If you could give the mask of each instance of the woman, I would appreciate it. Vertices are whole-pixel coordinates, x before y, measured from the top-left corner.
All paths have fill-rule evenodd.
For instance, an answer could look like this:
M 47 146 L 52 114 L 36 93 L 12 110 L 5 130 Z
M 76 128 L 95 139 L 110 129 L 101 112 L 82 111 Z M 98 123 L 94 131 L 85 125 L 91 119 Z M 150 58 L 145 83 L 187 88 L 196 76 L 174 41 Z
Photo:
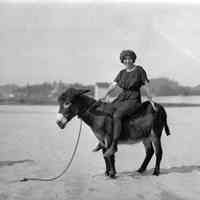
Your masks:
M 123 50 L 120 55 L 121 64 L 125 65 L 125 69 L 121 70 L 108 89 L 105 96 L 102 100 L 107 102 L 107 98 L 117 87 L 121 87 L 122 91 L 116 99 L 112 103 L 116 109 L 113 115 L 113 139 L 111 145 L 103 156 L 108 157 L 114 154 L 117 150 L 117 145 L 121 130 L 121 121 L 123 117 L 133 114 L 141 103 L 141 97 L 140 88 L 145 85 L 145 88 L 148 100 L 151 102 L 153 107 L 155 108 L 152 99 L 151 90 L 149 84 L 149 80 L 145 71 L 141 66 L 135 65 L 136 55 L 134 51 L 130 50 Z M 102 148 L 99 143 L 93 151 L 97 151 Z

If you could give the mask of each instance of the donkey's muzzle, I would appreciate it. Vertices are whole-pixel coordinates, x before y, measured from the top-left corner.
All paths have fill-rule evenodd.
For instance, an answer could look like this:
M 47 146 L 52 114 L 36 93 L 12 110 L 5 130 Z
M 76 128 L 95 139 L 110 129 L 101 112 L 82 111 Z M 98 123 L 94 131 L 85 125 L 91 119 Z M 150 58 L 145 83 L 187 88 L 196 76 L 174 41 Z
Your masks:
M 59 127 L 59 128 L 64 129 L 65 128 L 65 124 L 64 124 L 60 121 L 56 121 L 56 122 Z
M 57 116 L 57 118 L 56 122 L 58 126 L 62 129 L 64 129 L 67 122 L 68 121 L 62 114 L 58 113 Z

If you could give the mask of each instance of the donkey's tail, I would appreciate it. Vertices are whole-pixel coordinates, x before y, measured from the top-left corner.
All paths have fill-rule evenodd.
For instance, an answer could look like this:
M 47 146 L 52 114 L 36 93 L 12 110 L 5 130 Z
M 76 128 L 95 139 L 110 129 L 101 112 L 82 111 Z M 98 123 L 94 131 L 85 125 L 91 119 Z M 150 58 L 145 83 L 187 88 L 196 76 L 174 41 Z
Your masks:
M 170 131 L 167 121 L 167 114 L 165 109 L 162 105 L 158 103 L 154 103 L 156 110 L 154 108 L 154 110 L 157 115 L 157 120 L 161 122 L 159 123 L 163 125 L 162 126 L 165 130 L 166 135 L 169 136 L 171 134 Z
M 167 121 L 167 114 L 164 108 L 165 107 L 160 106 L 162 107 L 163 115 L 164 128 L 167 136 L 169 136 L 171 134 Z
M 166 119 L 164 126 L 167 137 L 168 136 L 171 134 L 169 128 L 168 123 L 167 125 L 167 121 Z

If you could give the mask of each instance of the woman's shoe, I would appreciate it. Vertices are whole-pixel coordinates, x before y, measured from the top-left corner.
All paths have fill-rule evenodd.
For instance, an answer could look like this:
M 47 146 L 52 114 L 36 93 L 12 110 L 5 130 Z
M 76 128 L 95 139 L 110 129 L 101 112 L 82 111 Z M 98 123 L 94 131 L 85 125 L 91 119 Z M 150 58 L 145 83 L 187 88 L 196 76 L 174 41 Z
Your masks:
M 96 152 L 102 149 L 103 148 L 101 144 L 102 143 L 98 143 L 96 147 L 91 151 Z

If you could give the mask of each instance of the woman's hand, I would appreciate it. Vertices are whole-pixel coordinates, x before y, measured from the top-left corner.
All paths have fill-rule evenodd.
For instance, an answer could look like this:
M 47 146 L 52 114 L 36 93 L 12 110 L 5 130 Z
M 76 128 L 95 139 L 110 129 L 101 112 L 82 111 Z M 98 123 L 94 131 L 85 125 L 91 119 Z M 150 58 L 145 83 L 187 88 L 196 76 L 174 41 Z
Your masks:
M 100 98 L 99 100 L 103 102 L 110 102 L 110 96 L 113 91 L 117 88 L 118 88 L 118 86 L 116 82 L 112 82 L 109 87 L 104 97 Z
M 145 91 L 146 89 L 146 94 L 148 99 L 150 102 L 152 106 L 154 111 L 157 111 L 158 109 L 155 104 L 155 103 L 152 99 L 152 95 L 153 97 L 152 93 L 152 89 L 149 83 L 149 82 L 146 81 L 144 87 Z
M 158 109 L 156 106 L 154 101 L 152 99 L 150 102 L 152 106 L 154 111 L 156 112 Z
M 108 98 L 109 97 L 105 96 L 99 99 L 101 102 L 108 102 Z

